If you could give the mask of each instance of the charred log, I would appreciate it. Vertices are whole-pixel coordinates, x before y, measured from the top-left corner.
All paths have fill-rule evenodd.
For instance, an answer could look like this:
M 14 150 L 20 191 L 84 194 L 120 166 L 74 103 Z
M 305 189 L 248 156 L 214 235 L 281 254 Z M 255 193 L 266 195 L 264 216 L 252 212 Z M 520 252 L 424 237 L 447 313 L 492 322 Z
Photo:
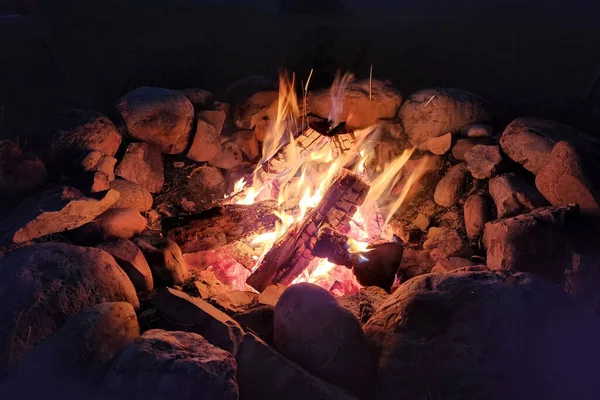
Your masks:
M 174 241 L 180 246 L 183 253 L 195 252 L 217 248 L 247 237 L 273 231 L 276 223 L 280 219 L 274 214 L 277 209 L 275 201 L 266 201 L 248 205 L 241 205 L 231 204 L 219 206 L 202 212 L 190 215 L 167 218 L 163 220 L 162 225 L 163 234 Z
M 358 206 L 362 204 L 370 187 L 357 175 L 348 170 L 344 169 L 329 186 L 318 206 L 308 212 L 304 219 L 292 225 L 284 235 L 278 239 L 254 273 L 248 278 L 247 283 L 261 292 L 269 285 L 275 283 L 290 284 L 310 263 L 315 257 L 312 252 L 317 239 L 319 229 L 325 225 L 337 230 L 341 228 L 350 221 Z

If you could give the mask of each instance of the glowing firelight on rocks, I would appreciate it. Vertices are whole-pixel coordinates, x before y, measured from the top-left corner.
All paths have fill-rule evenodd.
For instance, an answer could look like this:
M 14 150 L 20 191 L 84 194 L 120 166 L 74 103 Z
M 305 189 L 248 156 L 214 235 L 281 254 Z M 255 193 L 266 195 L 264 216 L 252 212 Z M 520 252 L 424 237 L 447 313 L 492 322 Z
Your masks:
M 300 112 L 296 95 L 295 78 L 289 79 L 282 73 L 280 80 L 278 101 L 270 117 L 271 125 L 264 141 L 262 151 L 263 157 L 257 166 L 252 179 L 243 178 L 235 182 L 233 191 L 224 201 L 228 203 L 249 205 L 259 201 L 268 200 L 276 201 L 280 209 L 276 214 L 279 220 L 274 231 L 265 233 L 248 239 L 246 244 L 257 251 L 255 271 L 264 256 L 278 239 L 295 223 L 304 219 L 308 211 L 317 206 L 329 184 L 344 167 L 359 175 L 371 188 L 365 201 L 353 216 L 345 233 L 349 237 L 347 248 L 350 253 L 360 253 L 363 258 L 368 257 L 369 244 L 387 236 L 385 226 L 401 205 L 412 185 L 422 174 L 425 161 L 408 178 L 404 177 L 404 186 L 399 197 L 391 198 L 392 189 L 400 182 L 402 169 L 413 153 L 413 148 L 407 149 L 396 159 L 376 170 L 382 172 L 375 176 L 369 176 L 369 163 L 377 162 L 375 149 L 380 137 L 380 131 L 375 127 L 352 132 L 353 145 L 341 153 L 336 150 L 335 139 L 323 136 L 323 145 L 306 154 L 296 145 L 294 134 L 302 128 L 298 123 Z M 311 282 L 339 294 L 351 293 L 361 288 L 351 270 L 343 266 L 339 266 L 325 259 L 315 258 L 311 263 L 292 283 Z M 344 92 L 353 79 L 351 75 L 337 76 L 330 92 L 331 110 L 328 120 L 335 125 L 342 122 L 340 118 L 343 108 Z M 266 175 L 264 166 L 275 154 L 284 154 L 284 166 L 274 175 Z M 378 207 L 378 203 L 388 204 L 383 208 Z M 242 287 L 235 289 L 249 289 Z

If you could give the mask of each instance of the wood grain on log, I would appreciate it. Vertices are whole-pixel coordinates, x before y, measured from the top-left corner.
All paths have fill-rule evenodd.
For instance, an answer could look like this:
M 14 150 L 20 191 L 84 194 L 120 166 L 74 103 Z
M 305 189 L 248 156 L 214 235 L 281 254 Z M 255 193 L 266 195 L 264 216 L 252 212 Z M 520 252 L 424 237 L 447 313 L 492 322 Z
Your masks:
M 329 226 L 337 231 L 350 221 L 358 206 L 362 204 L 369 190 L 369 186 L 357 175 L 348 170 L 343 169 L 328 187 L 320 203 L 313 209 L 309 211 L 303 220 L 292 225 L 284 235 L 278 239 L 262 261 L 254 273 L 248 278 L 247 283 L 259 291 L 264 290 L 268 285 L 276 283 L 290 284 L 310 263 L 314 258 L 312 251 L 317 239 L 317 233 L 322 226 Z
M 268 232 L 273 231 L 276 223 L 280 219 L 274 214 L 277 209 L 275 201 L 265 201 L 249 205 L 228 204 L 220 206 L 195 214 L 164 219 L 162 223 L 163 234 L 174 241 L 180 246 L 183 253 L 190 253 L 217 248 L 241 239 Z

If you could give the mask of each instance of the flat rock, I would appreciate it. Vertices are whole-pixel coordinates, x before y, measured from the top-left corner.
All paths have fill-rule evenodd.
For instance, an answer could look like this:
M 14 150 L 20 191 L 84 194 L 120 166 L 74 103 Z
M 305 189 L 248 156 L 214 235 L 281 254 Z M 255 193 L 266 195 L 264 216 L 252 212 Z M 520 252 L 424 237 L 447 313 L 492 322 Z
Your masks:
M 109 156 L 114 156 L 121 145 L 122 137 L 110 119 L 99 113 L 87 110 L 73 110 L 59 116 L 49 128 L 50 132 L 41 139 L 46 145 L 45 151 L 48 161 L 53 164 L 64 165 L 83 154 L 93 151 L 99 151 Z
M 210 301 L 218 306 L 230 314 L 238 313 L 246 311 L 258 303 L 258 293 L 238 290 L 232 291 L 231 290 L 226 292 L 217 294 L 209 299 Z
M 161 191 L 164 183 L 164 169 L 161 152 L 159 148 L 147 143 L 131 143 L 128 147 L 125 155 L 115 171 L 116 175 L 124 179 L 138 184 L 151 193 L 157 193 Z
M 430 250 L 430 255 L 433 260 L 437 261 L 456 256 L 457 257 L 467 257 L 471 255 L 471 250 L 456 230 L 448 228 L 431 227 L 427 235 L 427 239 L 423 244 L 423 250 Z
M 41 193 L 27 200 L 11 212 L 11 214 L 0 222 L 0 233 L 3 243 L 22 243 L 52 234 L 77 228 L 94 219 L 105 211 L 119 199 L 119 193 L 110 189 L 101 200 L 84 197 L 77 189 L 67 186 L 62 186 Z
M 134 309 L 129 303 L 124 302 L 102 303 L 88 308 L 71 318 L 53 334 L 38 345 L 25 357 L 16 370 L 3 384 L 0 390 L 0 395 L 4 398 L 26 398 L 30 399 L 47 397 L 49 392 L 56 398 L 74 399 L 79 398 L 91 398 L 97 393 L 106 372 L 115 356 L 126 346 L 139 337 L 139 327 Z
M 446 174 L 438 183 L 435 189 L 434 196 L 434 201 L 439 205 L 443 207 L 450 207 L 457 203 L 464 193 L 466 184 L 467 172 L 468 172 L 466 163 L 460 163 L 453 166 L 448 170 Z
M 232 169 L 241 165 L 243 160 L 242 152 L 239 146 L 234 142 L 229 141 L 222 144 L 219 152 L 209 161 L 209 165 L 219 168 L 224 169 Z
M 244 333 L 238 323 L 226 314 L 199 298 L 195 298 L 188 295 L 183 292 L 169 288 L 164 288 L 159 293 L 154 302 L 157 310 L 160 315 L 167 320 L 175 324 L 179 329 L 200 334 L 211 343 L 235 355 L 237 352 Z
M 489 178 L 496 174 L 500 168 L 503 160 L 498 146 L 488 145 L 476 145 L 469 150 L 465 155 L 465 160 L 467 164 L 467 167 L 473 177 L 477 179 L 484 179 Z
M 178 245 L 170 239 L 156 236 L 144 236 L 133 239 L 134 243 L 140 248 L 148 263 L 154 277 L 155 283 L 159 283 L 165 285 L 175 285 L 186 281 L 189 276 L 189 270 L 186 262 Z
M 360 323 L 352 313 L 340 305 L 330 293 L 317 286 L 305 282 L 290 286 L 283 294 L 275 307 L 274 323 L 276 348 L 282 354 L 320 378 L 358 394 L 365 395 L 369 392 L 375 370 L 374 358 L 364 336 Z
M 491 202 L 487 197 L 481 194 L 474 194 L 469 196 L 465 202 L 463 209 L 466 232 L 469 239 L 473 239 L 479 237 L 483 232 L 485 224 L 492 219 Z
M 231 288 L 219 280 L 212 271 L 207 270 L 203 270 L 198 273 L 194 282 L 194 285 L 196 288 L 200 297 L 205 300 L 227 292 L 231 291 Z
M 338 123 L 344 121 L 349 129 L 361 129 L 376 125 L 379 119 L 390 119 L 395 117 L 403 99 L 401 92 L 389 81 L 376 79 L 364 79 L 349 82 L 346 87 L 342 88 L 343 84 L 334 84 L 331 89 L 310 92 L 307 100 L 309 112 L 322 118 L 330 119 Z M 336 100 L 332 103 L 332 92 Z
M 23 247 L 8 253 L 0 262 L 0 300 L 3 305 L 0 311 L 0 377 L 14 368 L 24 355 L 52 333 L 70 318 L 88 307 L 107 301 L 125 301 L 137 308 L 139 304 L 133 285 L 127 276 L 119 267 L 111 255 L 101 250 L 56 243 L 46 243 Z
M 301 400 L 312 399 L 335 400 L 358 400 L 354 396 L 335 386 L 318 379 L 293 362 L 282 356 L 253 334 L 247 332 L 240 347 L 237 357 L 238 373 L 237 377 L 240 393 L 240 399 L 245 400 L 261 399 L 266 400 Z
M 535 183 L 537 188 L 544 197 L 554 206 L 565 206 L 572 203 L 578 204 L 583 215 L 593 217 L 593 222 L 597 223 L 600 216 L 600 163 L 598 156 L 591 148 L 582 143 L 576 143 L 561 141 L 555 145 L 546 163 L 538 172 Z
M 366 323 L 373 314 L 385 301 L 390 295 L 382 288 L 375 286 L 362 287 L 358 292 L 337 298 L 337 301 L 344 307 L 353 313 L 362 324 Z
M 440 136 L 429 138 L 426 142 L 426 148 L 432 153 L 437 155 L 441 155 L 447 153 L 451 149 L 452 145 L 452 133 L 447 133 Z
M 197 119 L 196 130 L 192 142 L 192 144 L 187 154 L 187 158 L 191 159 L 198 162 L 205 162 L 210 160 L 216 156 L 219 152 L 221 147 L 221 138 L 215 127 L 202 119 Z
M 376 400 L 396 399 L 400 390 L 404 399 L 516 399 L 547 398 L 558 399 L 577 398 L 594 399 L 599 386 L 590 369 L 599 353 L 596 336 L 597 326 L 575 309 L 567 297 L 559 288 L 529 274 L 522 273 L 466 272 L 454 272 L 450 274 L 429 274 L 417 277 L 401 285 L 370 319 L 365 328 L 366 333 L 381 355 L 380 359 Z
M 258 302 L 262 304 L 266 304 L 268 305 L 275 306 L 277 302 L 283 293 L 287 288 L 287 286 L 282 284 L 273 284 L 268 286 L 262 291 L 258 297 Z
M 399 115 L 402 121 L 404 129 L 412 144 L 422 150 L 426 149 L 428 139 L 440 136 L 450 132 L 457 132 L 466 125 L 476 122 L 484 122 L 491 119 L 490 108 L 482 98 L 470 92 L 458 89 L 441 88 L 419 90 L 409 96 L 400 108 Z
M 552 207 L 542 207 L 528 213 L 487 223 L 484 230 L 483 243 L 487 253 L 487 266 L 493 270 L 514 270 L 534 273 L 555 282 L 559 283 L 564 280 L 564 270 L 569 268 L 572 257 L 567 245 L 569 227 L 578 216 L 579 212 L 577 207 L 556 208 Z
M 212 345 L 200 335 L 188 332 L 172 332 L 156 329 L 145 332 L 141 337 L 127 347 L 118 355 L 104 379 L 105 398 L 118 399 L 171 399 L 175 394 L 177 399 L 188 400 L 201 398 L 215 400 L 237 400 L 239 396 L 235 375 L 237 371 L 235 360 L 229 353 Z
M 538 191 L 534 185 L 529 183 L 514 173 L 508 173 L 493 178 L 489 180 L 489 191 L 496 207 L 498 218 L 509 217 L 528 212 L 540 207 L 548 205 L 548 203 Z
M 156 145 L 160 152 L 168 154 L 177 154 L 182 152 L 187 148 L 194 118 L 194 107 L 185 95 L 173 90 L 153 87 L 140 87 L 118 99 L 116 105 L 118 111 L 126 126 L 127 130 L 132 137 L 147 143 Z
M 117 179 L 110 182 L 110 189 L 117 191 L 120 195 L 119 199 L 112 206 L 112 208 L 131 208 L 141 212 L 145 212 L 151 209 L 153 203 L 153 199 L 151 193 L 138 184 L 127 180 Z
M 536 174 L 549 162 L 550 154 L 555 144 L 560 141 L 580 138 L 584 135 L 574 128 L 554 121 L 536 118 L 517 118 L 510 123 L 505 129 L 500 139 L 500 144 L 503 150 L 511 159 L 520 164 L 525 168 L 535 174 Z
M 144 292 L 153 290 L 154 286 L 153 279 L 150 268 L 144 256 L 139 248 L 131 241 L 123 239 L 113 239 L 96 246 L 101 249 L 112 255 L 119 266 L 120 266 L 130 279 L 137 291 Z

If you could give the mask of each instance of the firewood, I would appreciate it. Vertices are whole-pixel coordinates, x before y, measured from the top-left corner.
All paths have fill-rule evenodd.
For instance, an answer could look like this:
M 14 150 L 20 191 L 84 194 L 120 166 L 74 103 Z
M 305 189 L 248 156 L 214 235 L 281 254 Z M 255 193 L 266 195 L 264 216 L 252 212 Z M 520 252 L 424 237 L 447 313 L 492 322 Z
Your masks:
M 247 283 L 259 291 L 263 290 L 269 285 L 275 283 L 290 284 L 310 263 L 314 258 L 312 251 L 317 239 L 318 230 L 324 225 L 338 230 L 348 223 L 356 211 L 357 207 L 362 204 L 370 187 L 357 175 L 348 170 L 343 169 L 329 186 L 319 204 L 313 209 L 309 211 L 303 220 L 292 225 L 284 235 L 278 239 L 266 255 L 254 273 L 248 278 Z
M 189 253 L 212 249 L 246 238 L 275 230 L 276 223 L 280 219 L 274 214 L 277 209 L 275 201 L 264 201 L 250 205 L 229 204 L 220 206 L 195 214 L 164 219 L 162 223 L 163 234 L 173 240 L 180 246 L 183 253 Z
M 331 262 L 337 265 L 342 265 L 351 268 L 357 261 L 356 255 L 351 253 L 348 248 L 348 237 L 328 226 L 320 228 L 312 253 L 314 256 L 327 259 Z

